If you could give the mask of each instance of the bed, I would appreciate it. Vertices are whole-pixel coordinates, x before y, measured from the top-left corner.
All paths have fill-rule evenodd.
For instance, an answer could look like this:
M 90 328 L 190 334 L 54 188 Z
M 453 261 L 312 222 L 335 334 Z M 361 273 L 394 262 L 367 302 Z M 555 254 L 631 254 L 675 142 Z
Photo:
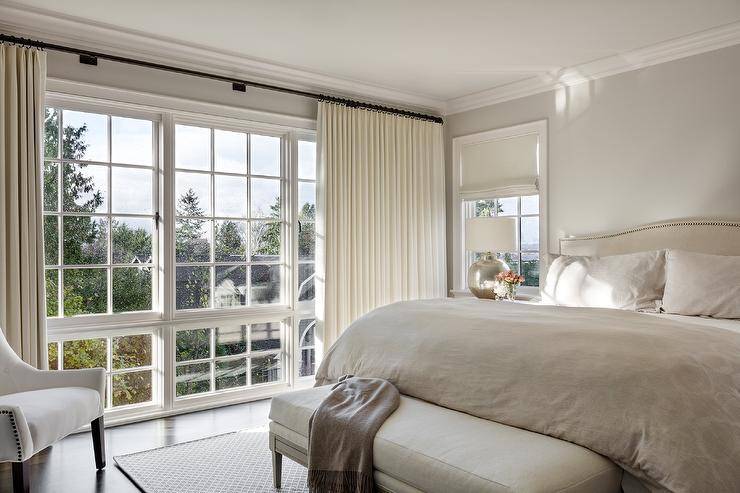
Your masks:
M 384 378 L 394 383 L 407 401 L 401 422 L 393 415 L 377 434 L 375 463 L 380 464 L 379 485 L 389 491 L 619 491 L 739 491 L 740 479 L 740 321 L 643 313 L 611 309 L 531 305 L 467 299 L 403 302 L 379 308 L 354 322 L 327 353 L 317 373 L 317 390 L 274 401 L 271 443 L 278 452 L 287 441 L 299 451 L 301 435 L 305 439 L 311 407 L 324 387 L 346 374 Z M 680 220 L 642 226 L 619 232 L 566 238 L 559 243 L 562 255 L 606 256 L 662 249 L 674 249 L 718 255 L 740 255 L 740 222 L 708 220 Z M 386 434 L 410 429 L 420 433 L 415 416 L 432 416 L 423 437 L 409 436 L 403 447 L 414 452 L 389 460 Z M 432 470 L 450 461 L 443 457 L 456 458 L 454 482 L 445 484 Z M 445 429 L 460 430 L 481 427 L 461 442 L 455 442 Z M 485 476 L 486 484 L 464 480 Z M 440 459 L 430 467 L 429 457 Z

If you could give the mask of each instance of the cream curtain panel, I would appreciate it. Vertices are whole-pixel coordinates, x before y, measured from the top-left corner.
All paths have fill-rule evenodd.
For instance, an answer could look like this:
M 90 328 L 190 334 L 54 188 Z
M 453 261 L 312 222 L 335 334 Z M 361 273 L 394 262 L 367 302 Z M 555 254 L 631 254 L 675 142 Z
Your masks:
M 0 324 L 11 347 L 25 362 L 42 369 L 46 364 L 46 344 L 41 184 L 44 101 L 46 76 L 46 54 L 38 50 L 9 44 L 0 44 Z
M 441 124 L 320 101 L 318 113 L 318 153 L 320 178 L 318 205 L 321 219 L 317 225 L 317 240 L 321 254 L 317 262 L 317 313 L 323 313 L 323 347 L 328 348 L 352 321 L 376 307 L 401 300 L 446 296 L 445 217 L 445 201 L 443 131 Z

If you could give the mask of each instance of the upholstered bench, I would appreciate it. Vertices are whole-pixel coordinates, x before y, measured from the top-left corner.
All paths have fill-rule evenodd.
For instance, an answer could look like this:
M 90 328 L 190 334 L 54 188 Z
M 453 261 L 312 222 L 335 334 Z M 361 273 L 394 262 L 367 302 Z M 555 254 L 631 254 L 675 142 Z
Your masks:
M 402 396 L 400 406 L 381 427 L 374 441 L 374 461 L 376 485 L 379 491 L 399 493 L 438 492 L 521 492 L 616 493 L 621 491 L 622 470 L 607 459 L 591 451 L 574 444 L 447 409 L 413 398 Z M 331 388 L 327 386 L 287 393 L 273 398 L 270 413 L 270 447 L 272 451 L 275 486 L 280 487 L 281 463 L 283 454 L 303 465 L 307 465 L 308 429 L 310 416 Z

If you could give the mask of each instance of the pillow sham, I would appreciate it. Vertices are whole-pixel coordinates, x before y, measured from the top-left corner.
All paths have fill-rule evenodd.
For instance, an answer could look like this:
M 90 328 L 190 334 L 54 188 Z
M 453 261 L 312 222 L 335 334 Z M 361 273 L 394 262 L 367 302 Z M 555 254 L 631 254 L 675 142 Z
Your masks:
M 657 311 L 657 303 L 662 297 L 665 284 L 665 250 L 600 257 L 572 256 L 559 256 L 549 268 L 543 293 L 543 302 L 567 306 L 611 308 L 629 310 Z
M 740 318 L 740 256 L 728 256 L 714 255 L 675 250 L 669 250 L 666 254 L 666 283 L 662 308 L 664 312 L 685 315 L 701 315 L 719 318 Z

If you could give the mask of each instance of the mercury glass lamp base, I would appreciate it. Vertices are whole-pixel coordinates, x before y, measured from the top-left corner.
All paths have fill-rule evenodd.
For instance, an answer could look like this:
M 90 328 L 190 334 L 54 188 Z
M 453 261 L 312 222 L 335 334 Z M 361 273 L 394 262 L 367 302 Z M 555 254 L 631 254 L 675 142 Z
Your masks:
M 467 278 L 469 290 L 478 298 L 485 299 L 496 299 L 494 288 L 496 277 L 499 273 L 510 270 L 508 265 L 503 261 L 495 258 L 489 253 L 483 258 L 473 263 L 469 268 Z

